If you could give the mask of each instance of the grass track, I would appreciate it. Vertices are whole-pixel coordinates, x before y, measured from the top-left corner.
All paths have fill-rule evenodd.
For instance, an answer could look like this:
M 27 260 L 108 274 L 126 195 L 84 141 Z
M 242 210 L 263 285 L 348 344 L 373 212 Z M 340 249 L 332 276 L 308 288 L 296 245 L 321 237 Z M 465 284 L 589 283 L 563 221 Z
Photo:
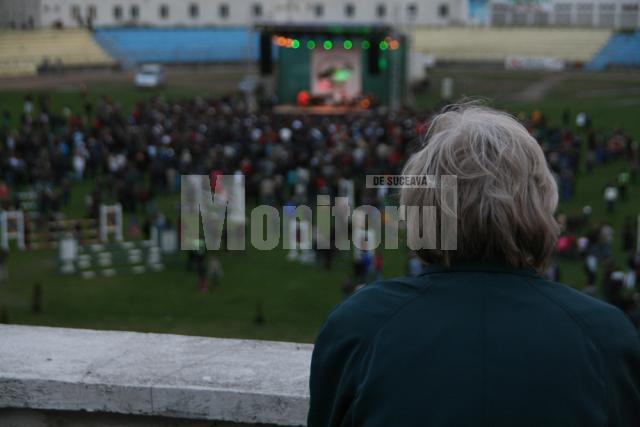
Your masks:
M 222 286 L 205 295 L 196 292 L 195 273 L 185 271 L 183 257 L 174 261 L 165 272 L 85 280 L 75 277 L 63 277 L 56 273 L 55 251 L 11 252 L 9 260 L 10 282 L 0 286 L 0 310 L 4 309 L 13 323 L 89 328 L 162 332 L 207 336 L 251 338 L 310 342 L 329 310 L 340 301 L 340 285 L 351 272 L 350 254 L 343 254 L 332 271 L 288 262 L 283 251 L 261 252 L 249 249 L 246 253 L 221 253 L 224 274 Z M 575 113 L 583 111 L 593 115 L 596 128 L 624 127 L 640 139 L 640 73 L 603 74 L 581 73 L 569 74 L 535 102 L 520 102 L 517 95 L 533 84 L 549 76 L 543 73 L 513 73 L 452 69 L 432 72 L 432 89 L 439 88 L 440 79 L 445 76 L 455 77 L 455 98 L 466 96 L 488 98 L 491 104 L 515 112 L 539 109 L 545 112 L 551 121 L 558 123 L 565 107 Z M 606 216 L 601 195 L 602 186 L 626 166 L 621 163 L 612 163 L 601 167 L 591 175 L 581 174 L 575 198 L 559 208 L 565 213 L 577 212 L 587 203 L 594 207 L 594 220 L 607 220 L 616 227 L 615 257 L 621 265 L 624 261 L 620 248 L 620 229 L 625 216 L 640 214 L 640 183 L 632 187 L 628 203 L 620 206 L 614 215 Z M 120 82 L 88 86 L 88 97 L 93 100 L 107 94 L 127 109 L 139 100 L 158 94 L 176 98 L 207 94 L 192 87 L 171 86 L 158 92 L 139 92 Z M 84 103 L 76 87 L 47 90 L 51 97 L 51 109 L 61 111 L 65 106 L 79 112 Z M 15 125 L 26 90 L 0 92 L 0 111 L 11 110 Z M 385 276 L 390 277 L 404 274 L 405 251 L 385 251 Z M 580 263 L 573 261 L 562 261 L 563 282 L 580 288 L 585 280 Z M 44 311 L 37 316 L 30 312 L 32 285 L 41 282 L 44 292 Z M 91 183 L 82 183 L 74 188 L 69 213 L 75 216 L 83 212 L 82 197 Z M 437 90 L 417 97 L 418 107 L 431 108 L 438 103 Z M 157 201 L 162 210 L 170 212 L 176 208 L 176 196 L 164 196 Z M 267 323 L 259 326 L 253 322 L 258 305 L 262 306 Z

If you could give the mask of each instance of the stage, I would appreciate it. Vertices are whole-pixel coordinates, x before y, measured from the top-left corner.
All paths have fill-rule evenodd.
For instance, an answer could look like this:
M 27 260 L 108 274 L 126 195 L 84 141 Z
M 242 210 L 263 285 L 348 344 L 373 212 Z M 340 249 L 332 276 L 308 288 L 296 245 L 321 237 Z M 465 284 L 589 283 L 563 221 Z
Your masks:
M 336 25 L 312 23 L 291 25 L 262 23 L 256 27 L 260 34 L 260 68 L 262 76 L 274 75 L 267 86 L 273 88 L 273 94 L 279 105 L 274 111 L 280 114 L 335 115 L 365 114 L 371 109 L 384 106 L 394 109 L 399 108 L 406 98 L 406 58 L 408 49 L 405 36 L 391 26 L 377 24 L 359 25 Z
M 324 115 L 328 116 L 345 115 L 363 115 L 370 114 L 371 110 L 359 107 L 349 106 L 316 105 L 312 106 L 302 106 L 288 104 L 284 105 L 279 105 L 274 107 L 274 113 L 284 115 Z

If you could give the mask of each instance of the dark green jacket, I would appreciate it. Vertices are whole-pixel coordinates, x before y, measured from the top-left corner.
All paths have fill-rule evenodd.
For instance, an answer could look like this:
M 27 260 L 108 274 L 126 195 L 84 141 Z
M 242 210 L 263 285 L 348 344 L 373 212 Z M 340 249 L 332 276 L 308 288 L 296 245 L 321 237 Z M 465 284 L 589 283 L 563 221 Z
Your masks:
M 466 426 L 543 427 L 640 426 L 640 343 L 637 332 L 625 315 L 616 308 L 563 285 L 540 279 L 532 269 L 516 269 L 488 263 L 460 263 L 450 269 L 432 265 L 421 277 L 384 281 L 366 286 L 336 308 L 329 317 L 318 336 L 311 366 L 309 427 L 331 426 L 386 427 L 461 427 Z

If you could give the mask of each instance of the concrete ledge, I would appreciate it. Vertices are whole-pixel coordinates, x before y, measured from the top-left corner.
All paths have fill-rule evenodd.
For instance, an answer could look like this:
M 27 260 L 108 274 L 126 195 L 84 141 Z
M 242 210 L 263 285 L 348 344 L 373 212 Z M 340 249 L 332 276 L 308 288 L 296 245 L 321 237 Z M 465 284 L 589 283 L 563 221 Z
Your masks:
M 80 411 L 202 420 L 226 421 L 243 424 L 305 425 L 308 406 L 308 375 L 312 346 L 304 344 L 118 332 L 20 326 L 0 326 L 0 408 L 25 408 L 33 410 Z M 8 413 L 0 410 L 0 419 Z

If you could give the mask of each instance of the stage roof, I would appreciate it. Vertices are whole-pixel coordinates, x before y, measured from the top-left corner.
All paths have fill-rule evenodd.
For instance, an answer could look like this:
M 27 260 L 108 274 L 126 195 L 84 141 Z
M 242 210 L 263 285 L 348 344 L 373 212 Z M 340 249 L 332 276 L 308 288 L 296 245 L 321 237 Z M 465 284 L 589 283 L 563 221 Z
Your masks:
M 394 32 L 394 27 L 389 25 L 383 25 L 378 23 L 364 24 L 329 24 L 307 23 L 270 23 L 264 22 L 255 26 L 256 30 L 266 33 L 278 34 L 283 36 L 314 35 L 325 35 L 346 36 L 353 37 L 385 34 L 390 34 Z

